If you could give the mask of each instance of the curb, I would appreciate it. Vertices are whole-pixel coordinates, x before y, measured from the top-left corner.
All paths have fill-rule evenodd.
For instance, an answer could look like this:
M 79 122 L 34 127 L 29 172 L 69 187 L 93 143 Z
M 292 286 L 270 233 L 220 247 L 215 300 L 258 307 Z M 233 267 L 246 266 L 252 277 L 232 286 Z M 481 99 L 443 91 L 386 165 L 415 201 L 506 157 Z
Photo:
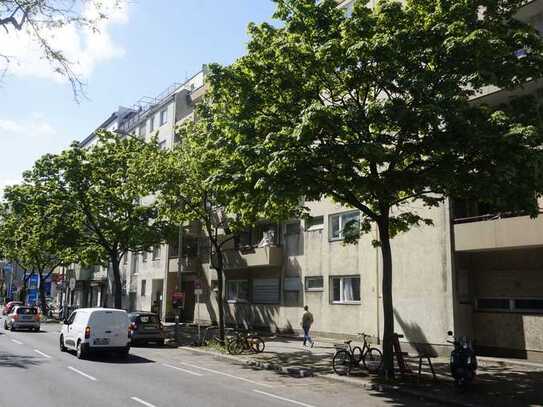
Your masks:
M 327 374 L 315 373 L 312 368 L 282 366 L 278 364 L 258 360 L 250 358 L 249 359 L 241 358 L 216 352 L 203 350 L 185 346 L 181 346 L 180 349 L 197 353 L 203 353 L 221 359 L 235 362 L 246 365 L 259 370 L 272 370 L 280 373 L 299 378 L 310 377 L 315 377 L 334 382 L 341 382 L 362 387 L 367 391 L 390 392 L 394 392 L 432 402 L 436 402 L 442 405 L 446 405 L 460 407 L 483 407 L 483 405 L 454 400 L 444 397 L 418 390 L 409 389 L 401 385 L 396 385 L 373 383 L 363 379 L 354 379 L 350 377 L 339 376 L 334 374 Z

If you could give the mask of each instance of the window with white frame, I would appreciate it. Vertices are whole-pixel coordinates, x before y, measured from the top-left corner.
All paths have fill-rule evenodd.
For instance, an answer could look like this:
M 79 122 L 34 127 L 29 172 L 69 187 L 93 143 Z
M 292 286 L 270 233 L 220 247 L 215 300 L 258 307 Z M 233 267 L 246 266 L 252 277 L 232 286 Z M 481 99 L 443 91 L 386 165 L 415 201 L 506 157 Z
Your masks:
M 140 137 L 144 137 L 146 133 L 146 123 L 144 123 L 139 126 L 139 135 Z
M 249 280 L 227 280 L 226 284 L 227 294 L 227 302 L 248 302 L 249 284 Z
M 153 260 L 158 260 L 160 257 L 161 248 L 160 245 L 154 245 L 153 248 L 152 256 Z
M 153 114 L 149 119 L 149 131 L 152 132 L 154 131 L 155 127 L 155 115 Z
M 360 216 L 360 211 L 351 211 L 347 212 L 338 214 L 330 215 L 329 220 L 329 230 L 330 240 L 337 240 L 344 239 L 345 232 L 350 229 L 357 230 L 354 228 L 359 228 Z
M 323 286 L 323 277 L 321 276 L 315 276 L 313 277 L 306 277 L 305 280 L 305 291 L 323 291 L 324 287 Z
M 280 280 L 277 278 L 272 278 L 270 279 L 254 279 L 252 282 L 252 292 L 253 290 L 252 302 L 256 304 L 280 304 Z
M 168 112 L 167 108 L 165 109 L 163 109 L 160 113 L 160 124 L 161 126 L 167 123 L 168 119 Z
M 335 304 L 353 304 L 360 303 L 360 276 L 342 276 L 340 277 L 331 277 L 331 302 Z

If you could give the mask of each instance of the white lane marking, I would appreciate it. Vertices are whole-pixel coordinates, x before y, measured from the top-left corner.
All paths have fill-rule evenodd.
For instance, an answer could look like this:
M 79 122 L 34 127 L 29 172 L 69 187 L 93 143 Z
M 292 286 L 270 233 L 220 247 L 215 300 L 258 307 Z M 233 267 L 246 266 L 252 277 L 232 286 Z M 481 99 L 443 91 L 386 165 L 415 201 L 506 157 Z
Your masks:
M 135 401 L 139 403 L 148 407 L 156 407 L 156 406 L 141 399 L 137 397 L 131 397 L 131 400 Z
M 96 378 L 85 373 L 81 371 L 70 366 L 69 365 L 68 369 L 85 377 L 93 381 L 97 381 L 97 379 Z
M 34 349 L 34 353 L 35 352 L 42 356 L 46 358 L 50 358 L 52 357 L 42 352 L 37 349 Z
M 178 367 L 167 364 L 162 364 L 163 366 L 180 371 L 196 376 L 200 376 L 198 377 L 204 376 L 203 374 L 180 368 Z
M 266 396 L 284 401 L 305 407 L 315 407 L 312 405 L 293 400 L 279 396 L 261 391 L 256 389 L 252 391 Z
M 23 345 L 23 342 L 13 339 L 11 339 L 12 342 L 17 344 L 19 345 Z
M 237 376 L 226 373 L 219 371 L 202 367 L 187 363 L 181 362 L 179 362 L 180 364 L 188 366 L 194 368 L 210 372 L 216 374 L 232 378 L 250 383 L 265 387 L 272 388 L 273 386 L 263 383 L 257 382 L 252 380 Z

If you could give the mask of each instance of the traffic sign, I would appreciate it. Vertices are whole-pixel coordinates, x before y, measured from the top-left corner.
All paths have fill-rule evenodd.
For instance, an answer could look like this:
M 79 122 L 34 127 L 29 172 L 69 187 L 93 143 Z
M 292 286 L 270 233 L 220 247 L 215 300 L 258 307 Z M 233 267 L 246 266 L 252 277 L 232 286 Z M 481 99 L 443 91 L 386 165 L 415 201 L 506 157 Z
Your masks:
M 76 279 L 72 277 L 73 278 L 70 278 L 69 282 L 69 286 L 70 290 L 74 290 L 76 286 Z
M 198 296 L 203 294 L 203 289 L 199 288 L 197 288 L 193 291 L 196 293 L 194 294 Z

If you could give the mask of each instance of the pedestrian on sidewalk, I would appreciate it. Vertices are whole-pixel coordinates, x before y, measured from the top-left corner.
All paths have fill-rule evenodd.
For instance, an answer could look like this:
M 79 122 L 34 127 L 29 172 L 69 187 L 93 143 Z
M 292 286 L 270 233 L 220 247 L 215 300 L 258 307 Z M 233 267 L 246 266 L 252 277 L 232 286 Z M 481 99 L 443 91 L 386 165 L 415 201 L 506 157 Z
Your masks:
M 301 325 L 303 329 L 304 332 L 303 345 L 305 347 L 308 341 L 310 343 L 312 348 L 314 345 L 314 343 L 310 335 L 310 329 L 314 321 L 313 315 L 309 310 L 307 305 L 305 306 L 304 307 L 304 312 L 302 318 Z

